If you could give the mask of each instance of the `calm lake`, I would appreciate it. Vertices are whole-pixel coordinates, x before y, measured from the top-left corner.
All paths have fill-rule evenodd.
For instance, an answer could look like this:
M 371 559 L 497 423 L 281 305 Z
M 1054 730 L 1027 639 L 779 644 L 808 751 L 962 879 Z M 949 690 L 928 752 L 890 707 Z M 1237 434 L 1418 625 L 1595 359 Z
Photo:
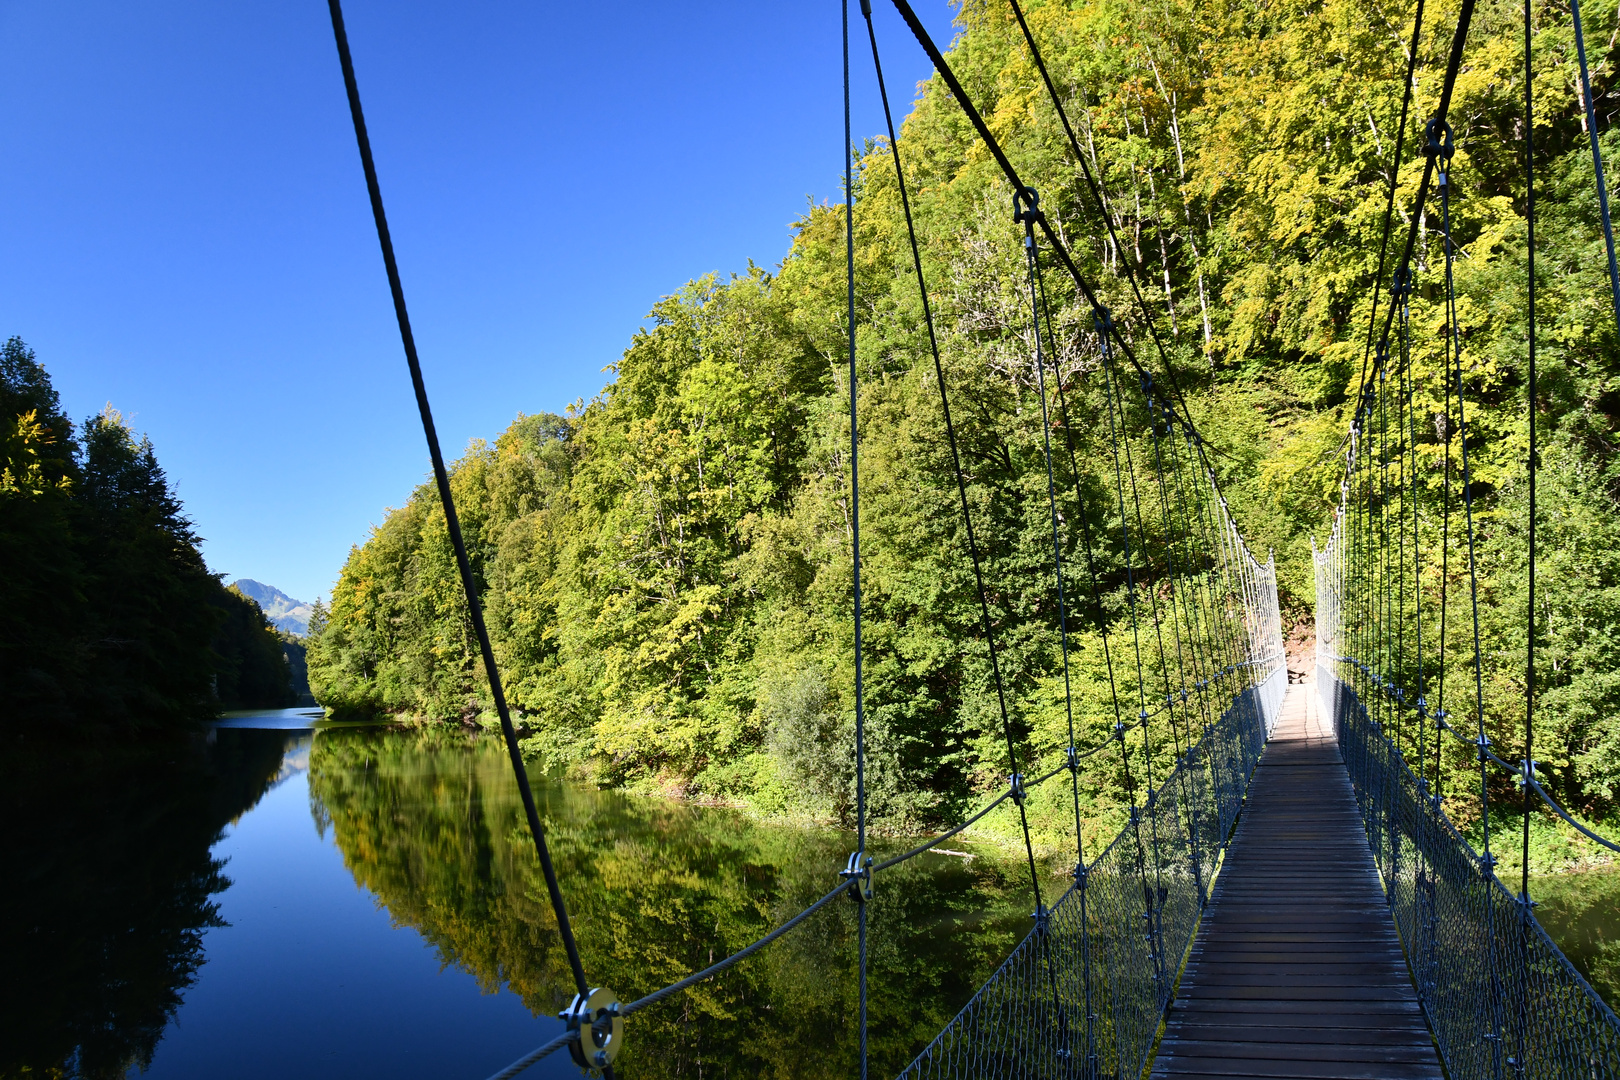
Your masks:
M 497 740 L 372 728 L 310 730 L 299 715 L 229 721 L 195 744 L 165 749 L 9 752 L 0 777 L 10 805 L 0 914 L 7 929 L 6 1007 L 0 1011 L 0 1076 L 211 1078 L 483 1078 L 563 1030 L 555 1015 L 573 993 L 507 759 Z M 631 1001 L 745 945 L 827 891 L 853 846 L 847 833 L 762 825 L 734 812 L 603 792 L 533 778 L 590 977 Z M 855 1073 L 854 903 L 837 902 L 733 971 L 636 1015 L 629 1024 L 621 1077 L 847 1077 Z M 871 1004 L 874 1075 L 895 1074 L 961 1007 L 1030 925 L 1027 869 L 991 849 L 969 858 L 930 854 L 882 875 L 872 910 Z M 578 1077 L 564 1052 L 524 1075 Z
M 155 749 L 9 749 L 0 769 L 8 810 L 0 909 L 8 942 L 0 1032 L 0 1076 L 402 1078 L 481 1079 L 562 1030 L 554 1015 L 573 994 L 507 761 L 497 740 L 379 728 L 310 728 L 305 714 L 232 719 L 191 743 Z M 533 777 L 589 975 L 628 1002 L 750 942 L 830 888 L 853 845 L 848 833 L 763 825 L 736 813 L 549 782 Z M 621 1077 L 847 1077 L 855 1074 L 854 905 L 840 901 L 733 971 L 639 1014 L 629 1024 Z M 881 876 L 872 910 L 872 1075 L 893 1075 L 943 1026 L 1027 930 L 1030 900 L 1022 863 L 995 850 L 951 842 L 974 856 L 927 855 Z M 1543 923 L 1611 1002 L 1620 1000 L 1620 872 L 1601 871 L 1538 882 Z M 564 1053 L 524 1075 L 578 1077 Z M 1065 884 L 1055 876 L 1046 880 L 1050 900 Z

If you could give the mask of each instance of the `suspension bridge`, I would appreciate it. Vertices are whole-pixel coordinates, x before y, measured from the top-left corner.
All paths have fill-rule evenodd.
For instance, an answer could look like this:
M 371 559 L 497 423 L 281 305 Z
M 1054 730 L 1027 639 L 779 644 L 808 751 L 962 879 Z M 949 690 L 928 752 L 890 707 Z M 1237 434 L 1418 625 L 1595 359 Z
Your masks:
M 1498 755 L 1485 735 L 1483 690 L 1455 716 L 1444 705 L 1444 671 L 1460 648 L 1447 640 L 1445 596 L 1426 610 L 1421 584 L 1427 522 L 1415 491 L 1418 448 L 1410 315 L 1418 229 L 1438 198 L 1446 300 L 1443 540 L 1458 516 L 1476 608 L 1472 648 L 1460 647 L 1480 684 L 1475 535 L 1448 198 L 1454 146 L 1446 118 L 1468 36 L 1474 0 L 1461 0 L 1437 107 L 1421 124 L 1423 171 L 1379 313 L 1397 207 L 1392 178 L 1363 371 L 1344 448 L 1340 506 L 1316 563 L 1316 671 L 1290 686 L 1272 558 L 1260 563 L 1242 537 L 1129 262 L 1135 317 L 1115 319 L 906 0 L 892 1 L 1009 186 L 1009 227 L 1022 230 L 1033 371 L 1040 401 L 1064 687 L 1070 687 L 1071 618 L 1094 616 L 1114 714 L 1111 739 L 1080 746 L 1071 694 L 1064 760 L 1039 776 L 1014 732 L 991 602 L 904 172 L 868 0 L 860 0 L 904 211 L 1006 752 L 1006 787 L 958 825 L 880 863 L 867 853 L 858 425 L 851 422 L 848 450 L 855 654 L 856 849 L 820 898 L 741 951 L 629 1003 L 586 975 L 520 755 L 430 412 L 338 0 L 329 0 L 334 34 L 400 333 L 480 652 L 575 988 L 562 1033 L 490 1078 L 506 1080 L 556 1052 L 608 1078 L 634 1059 L 634 1014 L 716 976 L 794 930 L 831 903 L 855 904 L 859 919 L 859 1074 L 868 1076 L 867 905 L 882 874 L 1010 805 L 1020 823 L 1030 882 L 1031 928 L 998 969 L 900 1075 L 973 1078 L 1207 1077 L 1620 1079 L 1620 1021 L 1539 927 L 1524 877 L 1516 893 L 1498 878 L 1488 836 L 1478 850 L 1448 817 L 1438 790 L 1440 741 L 1460 740 L 1480 762 L 1479 812 L 1490 823 L 1488 769 L 1501 769 L 1597 845 L 1620 848 L 1573 819 L 1544 789 L 1529 751 L 1532 710 L 1526 707 L 1526 753 L 1516 762 Z M 1088 343 L 1103 390 L 1101 412 L 1074 416 L 1044 275 L 1062 273 L 1091 317 Z M 1038 869 L 1025 802 L 1034 788 L 1066 783 L 1074 810 L 1073 867 L 1061 891 Z M 1129 818 L 1101 850 L 1086 851 L 1079 786 L 1088 761 L 1111 754 L 1124 773 Z M 1017 0 L 1009 1 L 1100 220 L 1117 247 L 1105 200 Z M 1088 514 L 1073 435 L 1079 425 L 1106 432 L 1108 505 Z M 855 236 L 846 223 L 848 408 L 857 415 Z M 845 222 L 851 221 L 855 188 L 850 123 L 850 5 L 844 2 Z M 1391 178 L 1403 160 L 1423 6 L 1414 23 Z M 1620 290 L 1595 120 L 1589 126 L 1618 322 Z M 1103 593 L 1124 588 L 1124 616 L 1105 616 Z M 1531 413 L 1531 569 L 1534 573 L 1534 417 Z M 1533 267 L 1528 382 L 1535 397 Z M 1524 130 L 1530 139 L 1531 72 L 1526 48 Z M 1535 178 L 1527 152 L 1532 258 Z M 1590 77 L 1581 47 L 1580 77 L 1590 118 Z M 1577 45 L 1582 42 L 1579 5 L 1571 2 Z M 1154 776 L 1167 748 L 1175 765 Z

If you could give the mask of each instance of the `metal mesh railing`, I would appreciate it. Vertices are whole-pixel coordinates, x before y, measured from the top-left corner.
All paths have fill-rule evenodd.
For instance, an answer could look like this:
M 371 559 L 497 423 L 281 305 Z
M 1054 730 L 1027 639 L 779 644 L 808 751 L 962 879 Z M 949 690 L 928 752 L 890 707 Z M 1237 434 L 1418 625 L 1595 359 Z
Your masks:
M 1074 883 L 944 1031 L 900 1074 L 905 1078 L 1134 1078 L 1145 1069 L 1184 957 L 1192 943 L 1220 855 L 1233 831 L 1247 785 L 1286 692 L 1286 669 L 1279 651 L 1257 671 L 1257 680 L 1241 691 L 1111 844 L 1077 875 Z
M 1339 680 L 1326 664 L 1344 661 L 1326 657 L 1317 674 L 1323 707 L 1329 709 L 1421 1002 L 1449 1076 L 1456 1080 L 1612 1080 L 1620 1075 L 1620 1021 L 1550 939 L 1528 907 L 1499 882 L 1490 864 L 1463 838 L 1346 681 Z

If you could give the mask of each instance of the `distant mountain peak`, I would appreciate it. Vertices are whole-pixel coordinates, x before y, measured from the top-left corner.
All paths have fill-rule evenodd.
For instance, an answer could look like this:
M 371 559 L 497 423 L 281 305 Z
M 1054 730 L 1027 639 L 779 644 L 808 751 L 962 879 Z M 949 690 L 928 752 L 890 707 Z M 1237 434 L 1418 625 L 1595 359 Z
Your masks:
M 240 578 L 231 583 L 240 591 L 257 602 L 271 623 L 279 629 L 302 636 L 308 633 L 308 622 L 313 609 L 311 604 L 291 597 L 275 587 L 247 578 Z

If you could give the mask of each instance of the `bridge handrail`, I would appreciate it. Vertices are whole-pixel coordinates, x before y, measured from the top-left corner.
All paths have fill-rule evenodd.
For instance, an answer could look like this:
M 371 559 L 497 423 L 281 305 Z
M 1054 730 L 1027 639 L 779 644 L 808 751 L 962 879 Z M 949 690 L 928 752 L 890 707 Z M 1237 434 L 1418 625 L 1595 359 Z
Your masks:
M 1534 916 L 1532 906 L 1513 894 L 1495 874 L 1495 859 L 1479 854 L 1414 774 L 1390 736 L 1370 716 L 1355 690 L 1324 664 L 1318 664 L 1318 687 L 1324 709 L 1329 709 L 1422 1005 L 1449 1076 L 1528 1079 L 1620 1077 L 1620 1019 L 1560 950 Z M 1324 661 L 1344 659 L 1325 653 Z
M 953 1019 L 900 1075 L 903 1080 L 915 1077 L 983 1075 L 999 1062 L 1024 1075 L 1070 1075 L 1078 1043 L 1089 1065 L 1077 1075 L 1131 1075 L 1145 1067 L 1162 1014 L 1172 998 L 1174 974 L 1193 939 L 1212 876 L 1241 807 L 1247 784 L 1281 702 L 1273 687 L 1286 673 L 1280 666 L 1259 683 L 1245 687 L 1149 797 L 1139 818 L 1135 816 L 1088 865 L 1075 869 L 1074 881 Z M 1119 1070 L 1097 1058 L 1118 1058 Z M 1143 918 L 1150 924 L 1145 935 L 1137 927 Z
M 1535 763 L 1522 760 L 1515 764 L 1503 759 L 1490 750 L 1490 744 L 1468 737 L 1449 723 L 1445 712 L 1428 712 L 1420 697 L 1409 700 L 1403 689 L 1372 667 L 1353 657 L 1334 654 L 1323 651 L 1323 658 L 1357 666 L 1384 687 L 1385 693 L 1398 708 L 1411 709 L 1417 713 L 1419 720 L 1433 719 L 1436 730 L 1449 734 L 1460 743 L 1473 749 L 1481 760 L 1494 764 L 1514 776 L 1520 785 L 1528 784 L 1531 790 L 1541 798 L 1545 805 L 1572 827 L 1596 843 L 1620 854 L 1620 844 L 1599 834 L 1577 820 L 1549 794 L 1535 777 Z

